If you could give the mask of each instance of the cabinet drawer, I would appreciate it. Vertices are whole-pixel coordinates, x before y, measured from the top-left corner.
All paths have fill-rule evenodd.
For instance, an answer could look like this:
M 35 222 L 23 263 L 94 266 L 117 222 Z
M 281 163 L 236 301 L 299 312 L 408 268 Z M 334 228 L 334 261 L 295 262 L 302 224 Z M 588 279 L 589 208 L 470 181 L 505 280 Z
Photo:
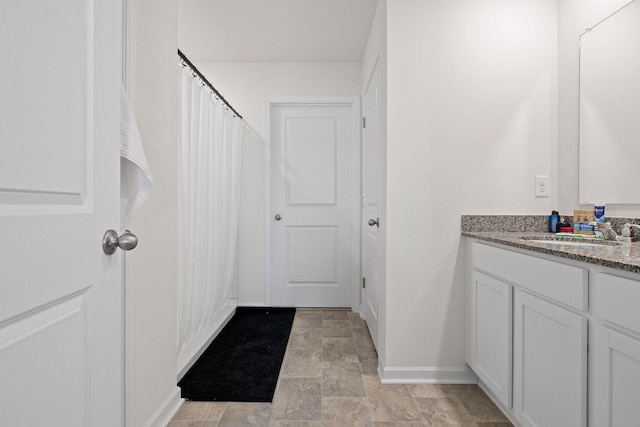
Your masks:
M 593 279 L 594 289 L 594 301 L 593 312 L 599 317 L 640 334 L 640 312 L 637 305 L 640 301 L 640 281 L 633 280 L 605 273 L 597 273 Z
M 588 270 L 581 268 L 501 249 L 473 241 L 471 245 L 471 265 L 475 268 L 497 276 L 515 284 L 577 309 L 585 311 L 588 309 Z

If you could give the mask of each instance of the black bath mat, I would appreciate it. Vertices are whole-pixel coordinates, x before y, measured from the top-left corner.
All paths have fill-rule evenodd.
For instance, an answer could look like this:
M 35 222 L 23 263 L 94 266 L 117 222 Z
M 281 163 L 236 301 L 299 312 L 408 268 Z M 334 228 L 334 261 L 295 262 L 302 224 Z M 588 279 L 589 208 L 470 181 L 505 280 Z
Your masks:
M 295 308 L 242 308 L 238 307 L 233 317 L 194 365 L 184 376 L 179 383 L 182 397 L 189 400 L 202 401 L 272 402 L 272 400 L 295 314 Z

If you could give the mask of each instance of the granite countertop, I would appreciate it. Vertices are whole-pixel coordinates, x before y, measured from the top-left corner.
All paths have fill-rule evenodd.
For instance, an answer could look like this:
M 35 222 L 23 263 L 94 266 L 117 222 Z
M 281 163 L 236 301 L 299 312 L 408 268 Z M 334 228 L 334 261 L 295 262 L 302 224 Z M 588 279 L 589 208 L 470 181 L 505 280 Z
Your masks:
M 604 241 L 605 245 L 588 245 L 589 241 L 594 239 L 574 238 L 569 240 L 586 243 L 584 245 L 564 244 L 560 241 L 549 243 L 536 242 L 531 239 L 551 240 L 555 234 L 543 231 L 546 223 L 545 217 L 527 217 L 525 221 L 523 217 L 509 216 L 463 216 L 462 235 L 468 237 L 518 248 L 574 260 L 580 261 L 635 273 L 640 273 L 640 242 L 630 243 L 620 243 L 609 241 Z M 511 224 L 506 232 L 500 225 Z

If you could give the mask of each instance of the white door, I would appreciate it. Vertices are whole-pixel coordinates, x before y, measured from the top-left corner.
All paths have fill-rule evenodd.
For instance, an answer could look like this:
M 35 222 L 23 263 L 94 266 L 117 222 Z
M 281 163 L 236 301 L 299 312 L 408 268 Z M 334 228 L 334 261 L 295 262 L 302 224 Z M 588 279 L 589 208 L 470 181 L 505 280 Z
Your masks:
M 375 65 L 364 96 L 363 162 L 362 231 L 362 280 L 362 299 L 361 310 L 376 348 L 378 348 L 378 312 L 379 296 L 380 258 L 379 232 L 381 208 L 382 172 L 382 159 L 380 138 L 381 134 L 380 124 L 381 100 L 381 79 L 379 61 Z
M 117 426 L 123 424 L 122 308 L 121 253 L 108 257 L 100 246 L 106 229 L 119 228 L 119 92 L 121 76 L 121 4 L 117 1 L 66 0 L 50 1 L 18 1 L 0 0 L 0 45 L 4 60 L 0 72 L 0 304 L 0 426 Z
M 469 365 L 507 408 L 511 408 L 512 384 L 512 286 L 474 270 L 470 274 L 468 294 L 468 308 L 467 353 L 466 360 Z
M 270 114 L 271 166 L 271 260 L 271 282 L 272 302 L 273 306 L 308 307 L 351 307 L 354 287 L 354 261 L 353 226 L 354 198 L 357 204 L 358 172 L 353 164 L 354 151 L 357 147 L 353 126 L 354 104 L 272 104 Z
M 587 369 L 587 319 L 553 304 L 523 292 L 515 291 L 514 301 L 513 400 L 515 415 L 524 427 L 586 427 Z

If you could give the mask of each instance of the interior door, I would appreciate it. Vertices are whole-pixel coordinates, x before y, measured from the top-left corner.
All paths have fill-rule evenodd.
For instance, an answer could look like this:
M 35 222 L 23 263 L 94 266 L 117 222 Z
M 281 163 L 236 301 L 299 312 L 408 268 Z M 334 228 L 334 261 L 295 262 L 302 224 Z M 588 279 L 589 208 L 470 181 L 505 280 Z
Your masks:
M 366 322 L 375 346 L 378 348 L 378 316 L 380 267 L 379 238 L 381 207 L 382 165 L 380 138 L 380 119 L 381 79 L 379 63 L 376 62 L 371 78 L 364 95 L 364 114 L 365 120 L 363 132 L 363 173 L 362 224 L 363 247 L 362 270 L 363 279 L 362 300 L 362 314 Z
M 123 424 L 122 308 L 121 255 L 107 256 L 101 248 L 105 230 L 119 227 L 119 91 L 121 76 L 121 5 L 119 1 L 59 0 L 54 2 L 1 0 L 0 5 L 0 44 L 4 59 L 0 77 L 0 237 L 0 426 L 115 426 Z
M 352 307 L 353 284 L 352 233 L 353 178 L 356 173 L 352 165 L 354 141 L 352 104 L 274 104 L 271 108 L 271 148 L 272 216 L 271 239 L 272 277 L 271 282 L 272 304 L 276 306 L 305 307 Z

